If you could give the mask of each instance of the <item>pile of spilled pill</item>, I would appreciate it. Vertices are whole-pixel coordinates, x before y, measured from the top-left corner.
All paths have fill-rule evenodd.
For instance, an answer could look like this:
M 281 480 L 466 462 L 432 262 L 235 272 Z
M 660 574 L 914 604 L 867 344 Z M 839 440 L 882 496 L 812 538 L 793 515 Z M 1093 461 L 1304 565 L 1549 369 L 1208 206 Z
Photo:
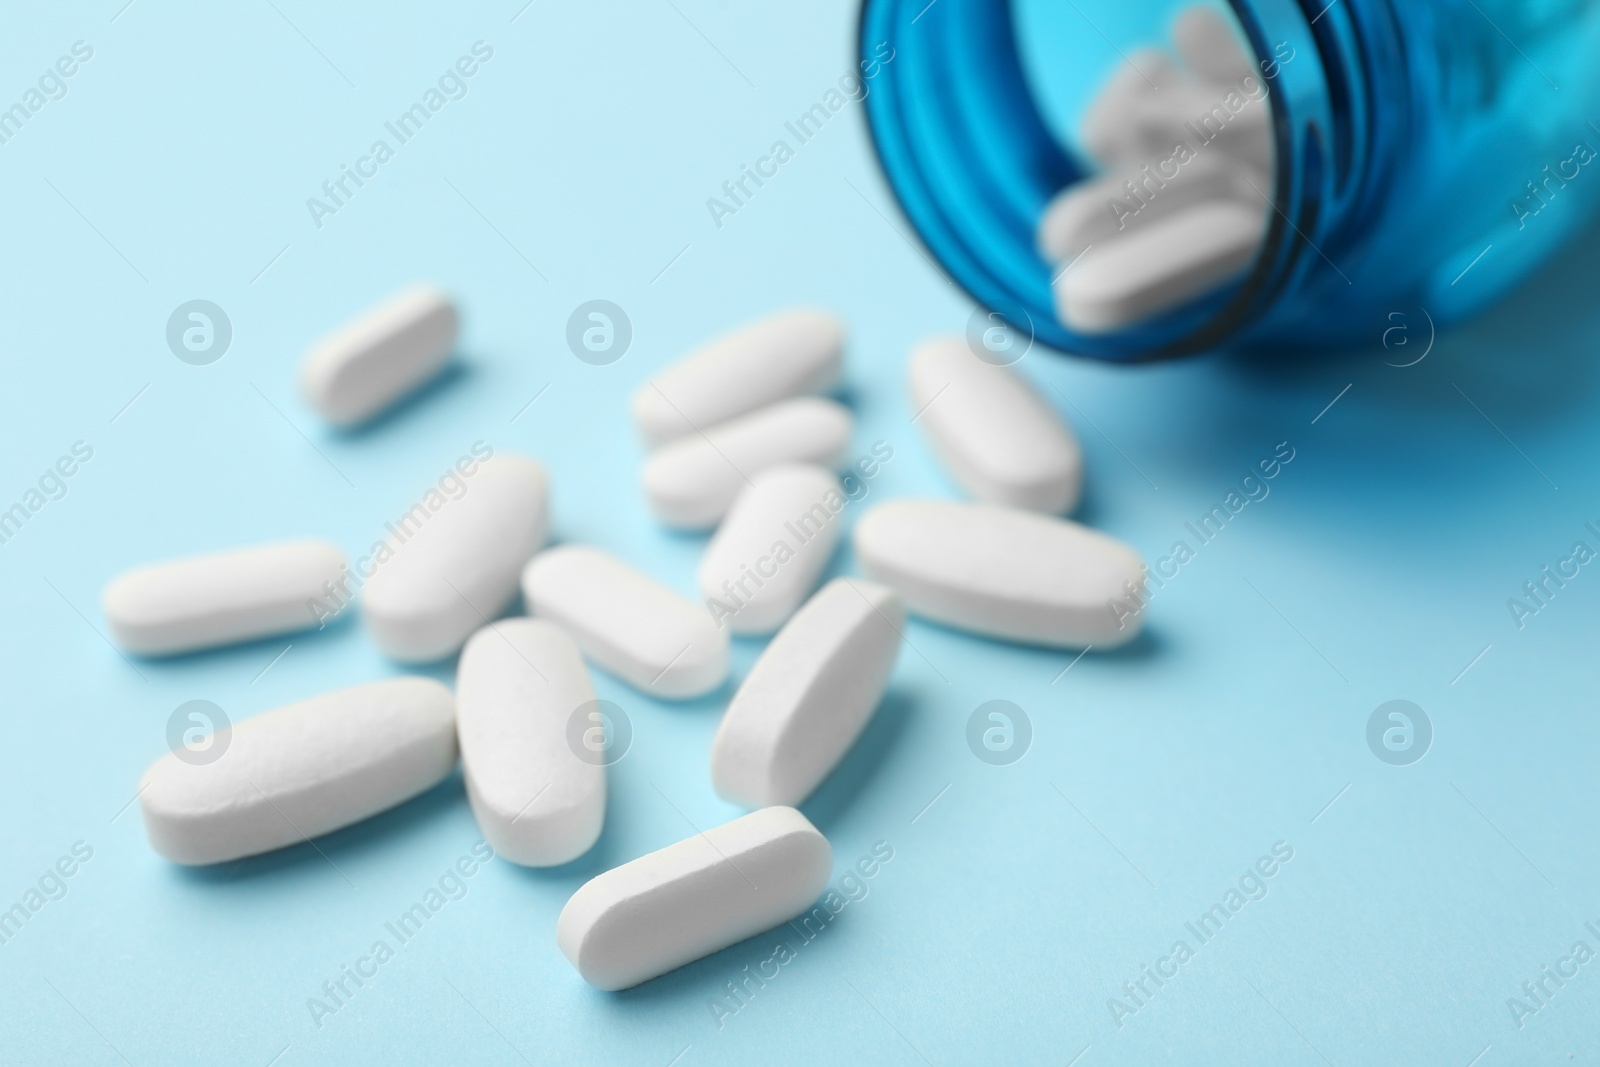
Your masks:
M 853 415 L 828 395 L 841 378 L 846 330 L 830 313 L 793 308 L 718 336 L 654 376 L 632 395 L 631 416 L 650 451 L 639 480 L 653 516 L 672 529 L 712 531 L 697 570 L 698 604 L 604 550 L 576 543 L 548 547 L 548 474 L 536 459 L 482 448 L 456 465 L 473 489 L 419 525 L 354 594 L 343 552 L 322 539 L 256 546 L 141 567 L 109 582 L 102 603 L 116 644 L 137 655 L 172 655 L 306 629 L 357 603 L 371 641 L 400 664 L 458 659 L 454 692 L 428 677 L 392 678 L 317 696 L 232 724 L 220 758 L 198 762 L 170 752 L 147 769 L 138 794 L 151 847 L 176 864 L 212 865 L 300 843 L 390 809 L 444 781 L 460 759 L 470 808 L 488 843 L 511 863 L 551 867 L 581 857 L 599 838 L 606 816 L 607 760 L 586 758 L 570 733 L 596 720 L 591 666 L 659 700 L 690 699 L 717 690 L 730 674 L 729 634 L 772 637 L 730 699 L 707 758 L 712 787 L 751 813 L 600 874 L 575 892 L 554 922 L 555 942 L 586 982 L 605 990 L 625 989 L 783 923 L 810 908 L 830 877 L 831 846 L 797 809 L 852 747 L 882 699 L 910 614 L 988 638 L 1066 649 L 1112 648 L 1137 634 L 1143 601 L 1144 565 L 1131 548 L 1067 519 L 1081 493 L 1082 456 L 1070 429 L 1019 373 L 954 337 L 927 340 L 908 359 L 909 403 L 933 452 L 971 500 L 891 499 L 869 508 L 851 532 L 860 575 L 816 586 L 842 535 L 847 480 L 873 476 L 867 456 L 847 468 Z M 1218 150 L 1194 160 L 1130 221 L 1095 208 L 1173 140 L 1174 114 L 1251 67 L 1228 27 L 1206 8 L 1180 13 L 1173 35 L 1187 70 L 1152 49 L 1113 77 L 1085 115 L 1083 138 L 1108 172 L 1063 192 L 1040 223 L 1039 243 L 1051 261 L 1084 260 L 1057 282 L 1064 322 L 1086 330 L 1112 329 L 1192 298 L 1241 268 L 1241 247 L 1258 241 L 1268 206 L 1249 207 L 1238 185 L 1262 186 L 1272 165 L 1265 122 L 1241 121 Z M 312 346 L 301 367 L 304 399 L 333 425 L 363 424 L 435 376 L 451 358 L 460 316 L 448 296 L 425 286 L 404 292 Z M 527 616 L 504 616 L 520 589 Z

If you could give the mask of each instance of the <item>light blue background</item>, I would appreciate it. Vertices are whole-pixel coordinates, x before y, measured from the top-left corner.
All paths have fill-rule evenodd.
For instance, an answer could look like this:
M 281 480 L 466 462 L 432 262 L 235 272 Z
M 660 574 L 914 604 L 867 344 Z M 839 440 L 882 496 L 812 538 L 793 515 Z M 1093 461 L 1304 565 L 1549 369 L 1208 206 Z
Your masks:
M 1595 706 L 1600 567 L 1589 566 L 1519 631 L 1505 602 L 1600 522 L 1593 233 L 1513 297 L 1406 369 L 1428 338 L 1420 312 L 1402 307 L 1412 345 L 1345 355 L 1111 369 L 1035 352 L 1021 364 L 1072 421 L 1086 449 L 1087 495 L 1078 517 L 1158 557 L 1281 441 L 1296 458 L 1153 602 L 1147 636 L 1126 651 L 1079 660 L 912 624 L 885 706 L 842 768 L 804 808 L 834 843 L 837 877 L 881 839 L 896 853 L 859 900 L 720 1029 L 706 1003 L 776 940 L 763 936 L 620 996 L 589 990 L 554 947 L 554 920 L 567 895 L 592 874 L 737 814 L 710 790 L 706 753 L 728 691 L 685 705 L 656 704 L 601 675 L 595 686 L 633 716 L 635 748 L 613 771 L 607 831 L 591 855 L 556 871 L 492 862 L 338 1013 L 314 1027 L 306 1004 L 479 838 L 457 779 L 380 818 L 306 846 L 206 872 L 182 871 L 152 854 L 130 801 L 178 703 L 205 697 L 241 718 L 317 692 L 395 674 L 358 624 L 171 661 L 127 663 L 100 637 L 99 590 L 125 567 L 277 537 L 327 536 L 357 555 L 476 438 L 539 457 L 552 470 L 556 534 L 613 550 L 688 594 L 701 542 L 654 525 L 635 486 L 641 455 L 623 399 L 654 371 L 712 333 L 786 304 L 820 303 L 849 321 L 848 386 L 862 451 L 879 438 L 895 447 L 871 497 L 954 493 L 909 420 L 902 360 L 919 337 L 963 328 L 971 308 L 913 246 L 870 157 L 858 106 L 836 118 L 719 230 L 704 204 L 853 65 L 853 3 L 749 7 L 693 0 L 410 5 L 106 3 L 11 9 L 0 34 L 0 102 L 9 104 L 80 38 L 95 56 L 0 152 L 5 211 L 0 502 L 8 506 L 80 438 L 95 456 L 0 552 L 0 641 L 6 723 L 0 782 L 0 907 L 11 904 L 80 839 L 95 855 L 0 952 L 0 1060 L 12 1063 L 734 1063 L 1444 1063 L 1592 1062 L 1600 1053 L 1600 962 L 1591 962 L 1519 1030 L 1505 1002 L 1600 920 Z M 459 293 L 466 315 L 459 374 L 367 432 L 331 433 L 297 397 L 292 376 L 309 341 L 378 298 L 419 278 Z M 479 39 L 495 57 L 345 208 L 316 229 L 304 204 Z M 1295 858 L 1120 1031 L 1106 1005 L 1279 840 Z M 562 339 L 569 311 L 596 296 L 626 307 L 636 330 L 631 352 L 608 368 L 579 363 Z M 1425 707 L 1437 736 L 1421 763 L 1392 768 L 1366 748 L 1367 716 L 1393 697 Z M 168 313 L 193 297 L 225 307 L 236 336 L 220 363 L 189 367 L 165 347 Z M 967 715 L 996 697 L 1026 708 L 1036 736 L 1020 763 L 993 768 L 967 750 Z M 738 643 L 736 679 L 760 648 Z

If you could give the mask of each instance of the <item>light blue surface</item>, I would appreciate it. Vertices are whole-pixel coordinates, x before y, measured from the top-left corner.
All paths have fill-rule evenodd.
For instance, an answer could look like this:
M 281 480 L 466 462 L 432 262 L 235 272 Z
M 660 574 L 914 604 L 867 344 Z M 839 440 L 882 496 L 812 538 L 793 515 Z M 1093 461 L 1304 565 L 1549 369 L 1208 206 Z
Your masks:
M 0 552 L 6 734 L 0 784 L 0 906 L 10 906 L 79 840 L 94 854 L 0 951 L 0 1062 L 27 1063 L 802 1063 L 1292 1064 L 1592 1062 L 1600 1053 L 1600 962 L 1590 962 L 1518 1029 L 1505 1002 L 1600 924 L 1593 761 L 1600 568 L 1587 566 L 1519 631 L 1505 602 L 1598 525 L 1595 235 L 1413 368 L 1428 327 L 1410 308 L 1411 346 L 1329 359 L 1108 369 L 1035 352 L 1021 365 L 1073 421 L 1086 450 L 1088 493 L 1078 517 L 1158 557 L 1283 440 L 1296 457 L 1153 601 L 1148 635 L 1127 651 L 1078 660 L 913 624 L 885 706 L 843 767 L 804 808 L 833 841 L 838 879 L 879 840 L 895 851 L 859 899 L 721 1027 L 707 1004 L 776 942 L 762 936 L 626 994 L 586 988 L 553 944 L 558 909 L 587 876 L 737 814 L 709 788 L 707 750 L 725 697 L 661 706 L 600 675 L 596 690 L 633 716 L 635 748 L 613 771 L 607 831 L 591 856 L 551 872 L 491 862 L 320 1029 L 306 1006 L 479 839 L 457 778 L 403 808 L 305 847 L 196 874 L 152 854 L 130 801 L 178 703 L 205 697 L 241 718 L 320 691 L 394 674 L 357 624 L 168 662 L 125 662 L 100 636 L 99 590 L 119 570 L 164 557 L 282 537 L 320 534 L 357 554 L 476 439 L 536 455 L 552 469 L 557 536 L 601 544 L 689 593 L 701 541 L 659 530 L 634 486 L 641 457 L 623 399 L 655 370 L 710 333 L 792 302 L 828 305 L 849 320 L 848 384 L 862 450 L 881 437 L 896 449 L 871 497 L 953 493 L 908 419 L 902 358 L 927 333 L 962 330 L 970 309 L 911 245 L 864 144 L 859 108 L 837 116 L 719 230 L 705 203 L 853 65 L 853 4 L 758 11 L 688 0 L 600 6 L 541 0 L 434 11 L 276 2 L 212 8 L 113 2 L 8 12 L 0 38 L 0 96 L 7 104 L 80 38 L 95 55 L 0 151 L 6 213 L 0 498 L 7 507 L 79 439 L 95 454 Z M 295 395 L 293 372 L 311 338 L 415 278 L 458 292 L 466 314 L 460 374 L 368 432 L 330 433 Z M 338 215 L 315 228 L 304 203 L 480 39 L 495 57 Z M 608 368 L 580 363 L 562 340 L 569 311 L 595 296 L 617 301 L 634 320 L 633 350 Z M 1421 704 L 1437 732 L 1427 757 L 1407 768 L 1381 764 L 1364 741 L 1370 712 L 1394 697 Z M 194 297 L 226 308 L 235 339 L 220 363 L 190 367 L 165 348 L 168 313 Z M 1036 735 L 1025 759 L 994 768 L 966 748 L 967 715 L 997 697 L 1026 708 Z M 1280 840 L 1294 858 L 1205 946 L 1184 930 Z M 1106 1003 L 1181 937 L 1195 956 L 1119 1029 Z M 739 643 L 736 677 L 759 649 Z

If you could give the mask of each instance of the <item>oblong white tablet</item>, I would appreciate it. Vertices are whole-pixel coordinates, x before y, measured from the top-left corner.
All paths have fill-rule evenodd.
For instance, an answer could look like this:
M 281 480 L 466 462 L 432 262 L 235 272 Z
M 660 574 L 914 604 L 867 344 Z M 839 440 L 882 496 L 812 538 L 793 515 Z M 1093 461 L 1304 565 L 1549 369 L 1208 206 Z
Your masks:
M 600 835 L 606 810 L 606 773 L 602 759 L 581 757 L 574 747 L 591 727 L 590 715 L 599 711 L 584 663 L 573 640 L 550 622 L 515 617 L 478 629 L 463 649 L 457 675 L 457 727 L 469 801 L 481 831 L 496 853 L 524 866 L 550 866 L 568 862 L 586 852 Z M 570 735 L 577 717 L 577 737 Z
M 1181 306 L 1233 280 L 1253 262 L 1266 227 L 1269 209 L 1264 202 L 1253 207 L 1234 201 L 1216 201 L 1193 206 L 1091 250 L 1054 284 L 1058 311 L 1065 325 L 1088 334 L 1120 329 Z
M 1040 512 L 1060 513 L 1071 509 L 1078 500 L 1083 473 L 1079 445 L 1061 418 L 1014 369 L 980 360 L 961 336 L 931 339 L 914 350 L 908 365 L 910 400 L 922 433 L 956 482 L 979 500 Z
M 244 720 L 214 734 L 211 743 L 222 751 L 212 762 L 193 763 L 169 752 L 146 769 L 138 795 L 151 847 L 168 859 L 184 865 L 213 864 L 281 848 L 350 825 L 422 793 L 444 779 L 454 767 L 457 751 L 453 696 L 444 686 L 427 678 L 397 678 L 327 693 Z
M 557 945 L 587 983 L 602 990 L 623 990 L 729 946 L 807 912 L 826 885 L 833 855 L 827 839 L 799 812 L 789 807 L 771 807 L 745 815 L 603 873 L 580 887 L 564 906 L 557 923 Z
M 728 675 L 729 643 L 727 631 L 716 626 L 704 608 L 602 550 L 585 545 L 565 545 L 542 552 L 529 562 L 522 575 L 522 590 L 529 612 L 561 626 L 590 660 L 644 692 L 667 699 L 688 699 L 716 689 Z
M 1134 638 L 1143 620 L 1143 565 L 1139 555 L 1123 543 L 1070 521 L 1000 507 L 931 500 L 888 500 L 867 512 L 854 531 L 854 548 L 864 574 L 897 590 L 910 612 L 965 630 L 1026 643 L 1065 648 L 1111 648 Z
M 432 512 L 421 504 L 407 512 L 408 517 L 421 510 L 423 516 L 403 539 L 396 530 L 389 559 L 380 562 L 360 594 L 362 613 L 375 642 L 389 657 L 405 662 L 429 662 L 453 654 L 473 631 L 497 615 L 514 595 L 522 567 L 546 539 L 547 476 L 543 467 L 534 460 L 515 454 L 496 454 L 481 463 L 475 473 L 462 479 L 466 488 L 457 499 L 444 498 Z
M 809 463 L 835 470 L 844 463 L 854 422 L 847 408 L 821 397 L 803 397 L 781 402 L 728 421 L 701 434 L 692 433 L 662 446 L 650 455 L 643 468 L 641 479 L 651 511 L 660 521 L 677 528 L 696 529 L 716 525 L 750 478 L 775 465 L 788 462 Z
M 1173 20 L 1171 32 L 1177 52 L 1188 67 L 1208 83 L 1219 86 L 1237 85 L 1241 80 L 1255 74 L 1254 62 L 1244 49 L 1228 17 L 1221 11 L 1207 4 L 1195 3 L 1182 8 Z
M 799 804 L 818 786 L 858 738 L 880 701 L 900 647 L 905 618 L 899 597 L 887 586 L 842 576 L 828 583 L 789 620 L 763 651 L 728 706 L 712 746 L 711 777 L 716 792 L 725 799 L 750 807 Z
M 837 380 L 841 367 L 844 328 L 837 318 L 818 309 L 797 309 L 780 312 L 716 338 L 664 369 L 632 394 L 631 411 L 641 434 L 651 443 L 659 443 L 700 431 L 783 399 L 826 390 Z
M 142 567 L 120 575 L 105 587 L 101 605 L 115 642 L 127 651 L 152 656 L 182 653 L 316 627 L 338 614 L 346 600 L 330 595 L 340 581 L 346 561 L 339 547 L 322 540 L 296 540 L 190 557 Z
M 766 634 L 783 624 L 815 586 L 839 539 L 846 499 L 834 474 L 819 467 L 807 465 L 780 465 L 757 475 L 737 498 L 707 546 L 698 569 L 698 583 L 713 621 L 737 634 Z
M 1271 105 L 1261 81 L 1252 80 L 1243 91 L 1229 87 L 1195 86 L 1178 93 L 1172 100 L 1148 101 L 1134 121 L 1143 126 L 1147 137 L 1154 138 L 1159 131 L 1160 138 L 1151 142 L 1159 146 L 1162 159 L 1173 155 L 1174 145 L 1180 141 L 1202 155 L 1215 154 L 1248 169 L 1254 184 L 1268 192 L 1267 175 L 1271 174 L 1275 150 L 1271 120 Z
M 435 288 L 420 286 L 403 291 L 312 345 L 301 367 L 300 383 L 305 400 L 328 420 L 344 427 L 369 419 L 435 375 L 444 366 L 457 339 L 460 318 L 452 300 Z
M 1266 179 L 1251 176 L 1229 157 L 1213 152 L 1181 165 L 1160 161 L 1150 164 L 1148 172 L 1131 168 L 1114 170 L 1108 174 L 1067 187 L 1050 202 L 1038 225 L 1037 240 L 1041 255 L 1052 263 L 1072 264 L 1080 255 L 1139 227 L 1174 214 L 1196 204 L 1231 198 L 1248 204 L 1261 202 L 1261 196 L 1246 181 L 1255 181 L 1257 190 L 1267 191 Z
M 1138 68 L 1124 64 L 1112 76 L 1084 112 L 1078 133 L 1090 154 L 1106 166 L 1138 169 L 1145 162 L 1165 160 L 1188 161 L 1205 154 L 1223 153 L 1262 172 L 1270 171 L 1273 146 L 1267 88 L 1258 78 L 1229 85 L 1210 85 L 1176 67 L 1163 53 L 1143 49 L 1134 56 Z
M 1187 79 L 1172 57 L 1159 48 L 1148 47 L 1139 49 L 1126 56 L 1116 67 L 1081 114 L 1078 131 L 1084 146 L 1093 157 L 1103 163 L 1137 166 L 1146 160 L 1170 154 L 1172 145 L 1152 144 L 1148 130 L 1135 122 L 1138 116 L 1147 113 L 1146 102 L 1174 97 L 1185 85 Z M 1181 123 L 1182 117 L 1175 119 L 1173 125 Z

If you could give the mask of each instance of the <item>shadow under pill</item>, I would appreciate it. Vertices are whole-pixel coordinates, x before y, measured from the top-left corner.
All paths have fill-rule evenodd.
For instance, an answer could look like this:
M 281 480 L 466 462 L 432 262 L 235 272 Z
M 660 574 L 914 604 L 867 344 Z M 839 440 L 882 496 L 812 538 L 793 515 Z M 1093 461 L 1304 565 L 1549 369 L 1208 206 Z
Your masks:
M 357 862 L 369 853 L 390 850 L 397 835 L 415 833 L 424 823 L 450 817 L 464 803 L 464 784 L 458 767 L 442 782 L 414 798 L 360 822 L 300 843 L 235 861 L 198 867 L 170 864 L 175 876 L 185 881 L 214 887 L 247 880 L 254 882 L 286 877 L 301 877 L 309 871 L 332 866 L 341 880 L 351 877 L 340 865 Z
M 741 679 L 736 677 L 731 668 L 729 674 L 714 690 L 693 698 L 681 700 L 650 697 L 650 699 L 658 706 L 674 713 L 699 715 L 704 714 L 721 715 L 734 695 Z
M 426 663 L 403 663 L 398 661 L 386 660 L 393 673 L 384 677 L 425 677 L 436 681 L 453 691 L 455 687 L 456 673 L 460 652 L 455 652 L 445 659 Z
M 801 961 L 825 950 L 825 946 L 841 936 L 832 930 L 850 909 L 833 916 L 818 899 L 807 912 L 785 923 L 631 988 L 610 993 L 595 991 L 597 997 L 624 1010 L 647 1004 L 678 1005 L 691 1003 L 708 1012 L 707 998 L 718 998 L 726 1015 L 709 1015 L 719 1022 L 757 1000 L 770 983 L 780 982 L 784 972 L 794 966 L 808 966 Z M 726 990 L 729 982 L 744 989 L 739 1001 L 730 999 Z M 789 955 L 780 963 L 778 945 L 787 946 Z M 769 974 L 760 974 L 763 965 L 770 961 Z
M 529 866 L 515 863 L 496 853 L 496 858 L 504 863 L 514 876 L 547 886 L 561 888 L 569 894 L 594 877 L 622 864 L 635 857 L 623 855 L 617 847 L 613 827 L 615 820 L 609 812 L 600 836 L 590 848 L 577 858 L 562 864 L 550 866 Z
M 1122 663 L 1142 663 L 1153 659 L 1162 654 L 1167 648 L 1168 644 L 1159 627 L 1145 625 L 1133 639 L 1120 646 L 1107 649 L 1096 648 L 1090 651 L 1085 658 L 1093 658 Z M 1072 656 L 1077 656 L 1077 651 L 1063 653 Z
M 703 545 L 709 542 L 711 535 L 715 532 L 717 524 L 711 524 L 702 528 L 690 529 L 667 525 L 652 518 L 653 529 L 669 541 L 674 543 Z
M 278 664 L 280 656 L 286 653 L 286 647 L 342 638 L 358 625 L 353 619 L 359 612 L 353 607 L 344 611 L 321 628 L 311 628 L 168 655 L 144 655 L 128 653 L 143 668 L 160 674 L 170 667 L 174 673 L 202 665 L 226 665 L 229 661 L 237 660 L 243 670 L 251 670 L 251 681 L 257 680 Z
M 345 443 L 351 443 L 386 432 L 391 426 L 408 418 L 418 408 L 436 402 L 440 396 L 458 389 L 472 376 L 471 365 L 455 353 L 437 374 L 369 419 L 350 427 L 329 427 L 330 437 Z
M 1097 489 L 1095 478 L 1086 478 L 1078 499 L 1071 511 L 1061 514 L 1053 513 L 1048 517 L 1059 517 L 1084 526 L 1100 529 L 1104 521 L 1104 512 L 1099 500 L 1102 491 Z
M 862 733 L 822 783 L 800 806 L 802 812 L 826 836 L 830 835 L 839 821 L 873 779 L 881 776 L 883 765 L 889 760 L 907 725 L 917 702 L 911 692 L 892 687 L 884 696 Z
M 820 395 L 826 399 L 831 399 L 851 410 L 852 414 L 857 414 L 865 397 L 861 390 L 852 383 L 841 381 L 832 388 Z
M 1066 658 L 1063 665 L 1079 655 L 1081 647 L 1063 649 L 1021 641 L 1015 641 L 967 630 L 919 615 L 913 615 L 915 625 L 958 637 L 968 641 L 983 642 L 1008 648 L 1029 651 Z M 1161 654 L 1166 645 L 1157 628 L 1146 623 L 1133 639 L 1122 645 L 1110 648 L 1093 647 L 1084 657 L 1107 660 L 1140 662 Z

